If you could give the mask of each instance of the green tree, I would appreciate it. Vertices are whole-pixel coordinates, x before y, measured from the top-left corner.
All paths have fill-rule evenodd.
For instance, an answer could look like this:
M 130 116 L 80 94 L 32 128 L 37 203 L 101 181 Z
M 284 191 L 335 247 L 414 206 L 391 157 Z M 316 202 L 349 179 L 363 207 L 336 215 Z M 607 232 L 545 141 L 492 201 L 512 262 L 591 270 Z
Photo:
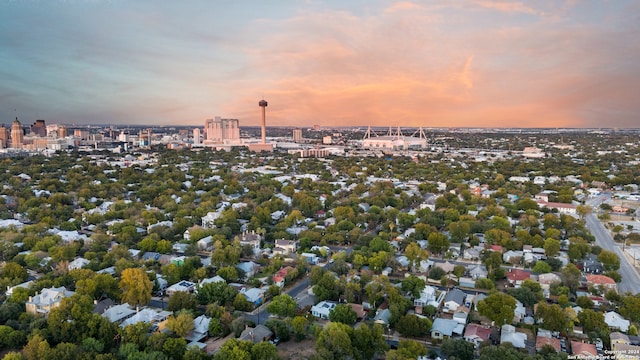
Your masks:
M 437 254 L 441 254 L 448 250 L 450 244 L 447 236 L 441 233 L 435 232 L 431 232 L 427 238 L 428 242 L 428 248 L 432 253 Z
M 271 344 L 267 342 L 261 342 L 253 345 L 251 349 L 251 360 L 276 360 L 280 359 L 275 345 Z
M 354 355 L 356 360 L 367 360 L 376 358 L 376 355 L 383 354 L 388 348 L 388 347 L 384 340 L 383 333 L 383 329 L 381 325 L 377 324 L 369 325 L 364 323 L 353 331 L 352 339 L 352 343 L 354 350 Z
M 351 338 L 353 331 L 351 327 L 345 324 L 336 322 L 331 322 L 318 334 L 316 341 L 316 349 L 318 356 L 322 359 L 332 360 L 343 359 L 353 357 L 354 350 Z
M 282 295 L 275 296 L 270 303 L 266 307 L 267 311 L 272 314 L 284 317 L 294 317 L 297 305 L 294 299 L 290 295 L 286 294 L 280 294 Z
M 551 270 L 551 266 L 547 263 L 541 260 L 537 261 L 532 270 L 534 274 L 543 274 L 550 273 L 552 269 Z
M 543 301 L 538 304 L 538 309 L 536 313 L 537 318 L 542 320 L 541 327 L 548 330 L 554 331 L 565 332 L 569 330 L 569 326 L 574 324 L 570 324 L 562 308 L 557 304 L 549 304 Z
M 561 271 L 562 278 L 563 280 L 563 284 L 569 288 L 570 290 L 575 291 L 578 287 L 582 278 L 582 274 L 580 270 L 573 264 L 569 262 Z
M 179 337 L 184 337 L 191 333 L 195 327 L 193 319 L 193 315 L 188 311 L 180 311 L 174 315 L 168 317 L 167 324 L 167 328 L 177 335 Z
M 485 316 L 491 320 L 494 321 L 497 326 L 501 326 L 505 324 L 509 324 L 513 321 L 516 307 L 516 299 L 509 295 L 499 292 L 493 292 L 484 299 L 478 302 L 477 308 L 480 315 Z
M 195 311 L 197 304 L 196 296 L 192 293 L 181 291 L 176 291 L 169 297 L 168 306 L 168 311 L 176 311 L 184 309 Z
M 560 241 L 552 238 L 547 238 L 544 243 L 544 248 L 546 256 L 551 257 L 555 256 L 560 250 Z
M 405 359 L 415 359 L 419 357 L 419 356 L 423 356 L 427 354 L 427 350 L 424 345 L 415 340 L 408 339 L 406 340 L 400 340 L 398 346 L 397 353 Z
M 223 306 L 232 304 L 234 300 L 238 294 L 238 290 L 231 286 L 223 282 L 215 282 L 213 283 L 207 283 L 203 285 L 198 287 L 197 298 L 200 304 L 209 304 L 216 303 Z
M 181 338 L 167 338 L 164 342 L 162 346 L 162 352 L 167 355 L 171 359 L 183 359 L 184 354 L 187 346 L 187 342 L 184 338 L 180 337 Z
M 147 304 L 151 299 L 151 295 L 153 286 L 144 270 L 139 268 L 128 268 L 122 272 L 119 286 L 122 291 L 121 301 L 124 303 L 128 303 L 133 306 L 142 305 Z
M 357 320 L 357 315 L 350 305 L 346 304 L 339 304 L 329 313 L 329 319 L 333 322 L 338 322 L 343 323 L 347 325 L 351 325 L 351 326 L 355 324 Z
M 306 337 L 307 331 L 307 326 L 310 324 L 306 317 L 302 316 L 295 316 L 291 322 L 292 332 L 296 341 L 301 341 Z
M 413 242 L 408 245 L 405 249 L 404 255 L 406 256 L 409 261 L 409 270 L 413 269 L 415 265 L 428 258 L 428 254 L 426 250 L 422 249 L 417 243 Z
M 432 323 L 429 319 L 425 318 L 421 318 L 413 314 L 407 314 L 399 319 L 396 325 L 397 331 L 404 336 L 413 337 L 422 337 L 426 335 L 430 331 Z
M 598 260 L 603 264 L 605 271 L 617 271 L 620 267 L 620 260 L 617 255 L 613 252 L 606 250 L 602 250 L 598 256 Z
M 425 288 L 426 284 L 424 280 L 413 275 L 409 275 L 411 276 L 405 278 L 402 282 L 402 290 L 406 292 L 410 292 L 414 297 L 418 297 L 421 291 Z
M 474 348 L 473 344 L 465 340 L 461 339 L 444 339 L 441 346 L 441 352 L 449 358 L 453 358 L 461 360 L 474 360 Z

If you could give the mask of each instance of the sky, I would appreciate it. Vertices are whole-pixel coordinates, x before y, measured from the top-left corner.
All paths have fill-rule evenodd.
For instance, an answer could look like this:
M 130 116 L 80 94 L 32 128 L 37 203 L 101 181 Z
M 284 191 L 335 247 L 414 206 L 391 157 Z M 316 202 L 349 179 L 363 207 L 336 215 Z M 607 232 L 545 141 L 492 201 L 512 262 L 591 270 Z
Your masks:
M 0 0 L 0 123 L 10 123 L 16 116 L 25 124 L 44 118 L 47 123 L 100 124 L 202 125 L 208 117 L 238 118 L 242 127 L 260 125 L 259 99 L 267 99 L 267 126 L 313 126 L 492 127 L 603 127 L 640 128 L 640 0 L 553 1 L 441 0 L 406 1 L 376 0 L 183 0 Z

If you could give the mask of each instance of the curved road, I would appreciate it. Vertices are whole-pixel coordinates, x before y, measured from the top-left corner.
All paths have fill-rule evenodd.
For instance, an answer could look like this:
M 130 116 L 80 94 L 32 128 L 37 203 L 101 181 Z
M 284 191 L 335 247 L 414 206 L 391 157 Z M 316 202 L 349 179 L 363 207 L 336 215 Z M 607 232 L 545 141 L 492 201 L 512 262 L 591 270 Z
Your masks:
M 622 277 L 622 281 L 618 285 L 618 289 L 620 293 L 624 293 L 629 292 L 633 294 L 636 294 L 640 292 L 640 276 L 634 267 L 629 262 L 627 257 L 622 252 L 620 245 L 616 244 L 609 232 L 593 213 L 586 216 L 586 225 L 589 230 L 596 238 L 596 244 L 602 248 L 613 252 L 618 255 L 620 262 L 620 268 L 618 271 Z

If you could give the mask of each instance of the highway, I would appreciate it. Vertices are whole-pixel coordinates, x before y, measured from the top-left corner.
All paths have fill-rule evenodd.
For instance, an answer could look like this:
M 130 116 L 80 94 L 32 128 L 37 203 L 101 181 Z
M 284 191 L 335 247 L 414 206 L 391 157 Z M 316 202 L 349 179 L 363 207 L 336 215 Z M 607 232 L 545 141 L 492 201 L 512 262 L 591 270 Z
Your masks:
M 613 252 L 618 255 L 620 262 L 620 268 L 618 271 L 622 277 L 622 281 L 618 285 L 618 289 L 620 293 L 630 292 L 633 294 L 640 292 L 640 276 L 634 267 L 630 264 L 628 259 L 622 252 L 621 248 L 613 239 L 610 233 L 598 219 L 595 214 L 592 213 L 586 216 L 586 225 L 589 230 L 596 238 L 596 244 L 602 248 Z

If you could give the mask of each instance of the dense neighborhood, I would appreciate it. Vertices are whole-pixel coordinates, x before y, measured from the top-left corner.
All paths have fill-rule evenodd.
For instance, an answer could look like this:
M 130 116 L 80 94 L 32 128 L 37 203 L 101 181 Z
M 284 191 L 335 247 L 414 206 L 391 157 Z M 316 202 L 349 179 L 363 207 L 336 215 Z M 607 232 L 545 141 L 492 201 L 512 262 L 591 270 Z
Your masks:
M 551 359 L 582 358 L 639 359 L 640 281 L 636 265 L 636 247 L 640 241 L 640 153 L 637 135 L 595 133 L 574 135 L 434 134 L 428 149 L 371 151 L 352 149 L 303 158 L 298 152 L 253 153 L 245 149 L 212 150 L 151 146 L 120 153 L 102 150 L 71 151 L 0 158 L 0 248 L 0 280 L 4 293 L 0 307 L 0 349 L 5 359 L 266 359 L 293 358 L 324 359 Z

